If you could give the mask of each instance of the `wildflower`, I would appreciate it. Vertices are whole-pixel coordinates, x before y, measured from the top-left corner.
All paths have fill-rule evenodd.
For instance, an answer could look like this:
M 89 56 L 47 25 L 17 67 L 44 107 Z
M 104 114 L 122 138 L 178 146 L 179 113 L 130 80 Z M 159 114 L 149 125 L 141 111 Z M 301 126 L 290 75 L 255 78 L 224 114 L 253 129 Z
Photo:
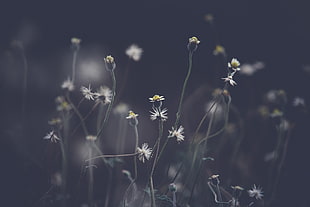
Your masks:
M 270 117 L 274 118 L 283 116 L 283 112 L 278 109 L 274 109 L 272 113 L 271 112 Z
M 147 143 L 143 143 L 145 144 L 142 144 L 142 148 L 138 147 L 137 146 L 138 159 L 144 163 L 146 158 L 147 161 L 148 160 L 150 159 L 152 153 L 152 149 L 150 148 L 148 148 L 148 144 Z
M 129 115 L 125 118 L 128 119 L 135 119 L 138 115 L 139 114 L 135 114 L 133 111 L 129 111 Z
M 82 40 L 78 38 L 74 37 L 72 38 L 71 39 L 71 46 L 73 50 L 78 51 L 80 47 L 80 44 Z
M 177 188 L 176 184 L 172 183 L 170 184 L 169 185 L 169 191 L 174 193 L 177 192 Z
M 48 122 L 49 125 L 56 125 L 61 124 L 61 119 L 59 118 L 54 118 L 49 121 Z
M 168 119 L 167 115 L 166 111 L 167 113 L 167 109 L 159 110 L 161 109 L 155 108 L 153 106 L 153 111 L 150 111 L 151 115 L 150 116 L 151 120 L 153 120 L 153 121 L 157 119 L 158 118 L 160 118 L 162 121 L 166 121 Z
M 143 49 L 134 44 L 132 45 L 128 48 L 127 47 L 126 54 L 127 55 L 135 61 L 139 61 L 143 52 Z
M 216 45 L 216 46 L 213 52 L 213 55 L 219 55 L 220 54 L 225 55 L 226 54 L 225 49 L 224 47 L 220 45 Z
M 108 71 L 112 71 L 114 70 L 116 66 L 115 62 L 114 57 L 113 57 L 110 55 L 108 55 L 108 57 L 107 55 L 105 59 L 104 57 L 104 63 L 105 61 L 106 68 Z
M 83 86 L 80 88 L 82 89 L 80 89 L 85 98 L 89 100 L 94 100 L 96 95 L 97 94 L 95 94 L 91 91 L 90 84 L 88 88 L 87 88 Z
M 233 80 L 233 76 L 229 75 L 225 78 L 221 78 L 225 81 L 223 82 L 229 82 L 229 84 L 233 86 L 238 84 Z
M 80 44 L 81 43 L 81 39 L 74 37 L 72 38 L 71 39 L 71 43 L 74 44 Z
M 194 52 L 198 47 L 198 45 L 200 42 L 198 38 L 196 37 L 192 37 L 188 39 L 190 40 L 189 41 L 187 47 L 190 52 Z
M 205 16 L 205 21 L 210 22 L 208 23 L 213 23 L 214 19 L 214 16 L 212 14 L 208 14 L 206 15 Z
M 254 184 L 252 189 L 247 191 L 249 192 L 248 193 L 250 197 L 254 197 L 258 200 L 262 199 L 263 195 L 263 192 L 261 187 L 256 187 L 256 185 Z
M 235 70 L 239 71 L 240 70 L 239 65 L 240 67 L 240 63 L 236 58 L 232 58 L 231 62 L 229 64 L 228 62 L 228 67 L 229 67 Z
M 263 69 L 265 66 L 263 62 L 257 62 L 253 64 L 242 64 L 240 68 L 240 73 L 246 75 L 250 76 L 252 75 L 259 70 Z
M 63 96 L 59 96 L 55 98 L 57 99 L 55 100 L 57 104 L 57 111 L 70 111 L 72 109 L 71 105 L 67 102 Z
M 212 179 L 218 179 L 219 175 L 216 174 L 209 177 L 210 181 Z
M 154 97 L 149 98 L 150 102 L 162 101 L 165 100 L 164 96 L 156 95 L 152 96 Z
M 305 100 L 303 98 L 299 97 L 295 97 L 293 101 L 293 106 L 297 107 L 300 106 L 305 106 Z
M 69 78 L 63 82 L 61 86 L 61 88 L 66 89 L 69 91 L 73 91 L 74 89 L 74 85 L 72 81 L 71 82 L 70 78 Z
M 112 92 L 108 87 L 104 86 L 100 86 L 99 90 L 98 90 L 96 94 L 95 92 L 95 95 L 98 101 L 99 98 L 103 98 L 103 102 L 104 104 L 108 104 L 111 103 L 112 97 Z
M 48 133 L 47 134 L 43 139 L 48 139 L 52 142 L 58 143 L 57 142 L 57 140 L 61 140 L 60 139 L 55 133 L 53 129 L 52 131 L 51 131 Z
M 168 138 L 175 137 L 176 137 L 178 142 L 184 141 L 184 134 L 183 136 L 184 132 L 184 127 L 182 126 L 180 126 L 179 129 L 176 130 L 176 128 L 175 130 L 173 126 L 172 129 L 173 130 L 167 130 L 169 131 L 169 135 Z
M 97 136 L 91 135 L 87 135 L 86 138 L 86 140 L 91 141 L 96 141 L 97 140 Z

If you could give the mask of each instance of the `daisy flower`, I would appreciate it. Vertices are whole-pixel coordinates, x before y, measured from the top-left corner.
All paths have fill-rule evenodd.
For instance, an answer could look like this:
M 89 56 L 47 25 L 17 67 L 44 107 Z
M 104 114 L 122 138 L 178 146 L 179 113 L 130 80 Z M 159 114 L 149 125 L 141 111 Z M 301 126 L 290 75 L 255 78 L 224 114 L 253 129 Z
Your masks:
M 107 70 L 109 71 L 113 71 L 115 69 L 116 65 L 116 64 L 114 59 L 115 58 L 110 55 L 109 55 L 105 57 L 104 60 L 106 67 Z
M 129 111 L 129 113 L 127 117 L 125 118 L 128 119 L 134 119 L 139 115 L 133 112 L 134 111 Z
M 72 81 L 71 81 L 69 77 L 68 78 L 68 79 L 63 82 L 61 86 L 61 88 L 66 89 L 69 91 L 73 91 L 74 89 L 74 85 Z
M 141 148 L 139 147 L 137 147 L 138 159 L 144 163 L 146 161 L 144 160 L 149 160 L 151 156 L 152 153 L 152 149 L 150 148 L 148 148 L 148 144 L 147 143 L 143 143 Z
M 234 81 L 232 76 L 230 75 L 229 75 L 225 78 L 221 78 L 225 81 L 223 82 L 229 82 L 229 84 L 233 86 L 238 84 Z
M 159 101 L 157 102 L 165 100 L 164 96 L 156 95 L 152 96 L 154 97 L 149 98 L 150 103 L 151 102 L 154 102 Z
M 190 38 L 189 39 L 189 43 L 199 44 L 200 42 L 198 38 L 196 37 L 192 37 Z
M 166 121 L 168 118 L 167 113 L 167 109 L 165 109 L 161 110 L 157 108 L 153 108 L 153 111 L 150 111 L 151 115 L 150 114 L 150 119 L 154 121 L 155 120 L 158 118 L 159 118 L 163 121 Z
M 82 89 L 80 89 L 85 98 L 89 100 L 94 100 L 96 95 L 97 94 L 95 94 L 91 91 L 90 84 L 88 88 L 87 88 L 83 86 L 80 88 Z
M 176 137 L 178 142 L 184 141 L 184 134 L 183 136 L 184 132 L 184 127 L 182 126 L 180 126 L 179 129 L 176 130 L 176 128 L 175 130 L 173 126 L 172 129 L 173 130 L 167 130 L 169 131 L 169 135 L 168 138 Z
M 139 61 L 141 58 L 142 52 L 143 54 L 143 49 L 134 44 L 132 45 L 128 48 L 127 48 L 126 53 L 127 57 L 128 55 L 130 59 L 131 58 L 135 61 Z
M 53 129 L 52 131 L 51 131 L 48 133 L 47 134 L 44 138 L 43 136 L 43 139 L 48 139 L 52 142 L 58 143 L 57 142 L 57 140 L 61 140 L 60 139 L 55 133 Z
M 256 187 L 256 185 L 254 184 L 252 189 L 247 191 L 249 192 L 248 193 L 250 197 L 254 197 L 258 200 L 262 199 L 263 195 L 263 192 L 261 187 Z

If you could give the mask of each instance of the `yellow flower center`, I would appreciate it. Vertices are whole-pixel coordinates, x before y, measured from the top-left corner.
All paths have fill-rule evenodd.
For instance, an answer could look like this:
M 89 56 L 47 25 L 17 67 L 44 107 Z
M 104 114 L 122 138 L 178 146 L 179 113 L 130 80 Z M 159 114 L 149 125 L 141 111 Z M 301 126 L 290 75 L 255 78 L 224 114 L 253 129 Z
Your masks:
M 191 37 L 190 39 L 189 37 L 189 42 L 192 43 L 199 44 L 200 42 L 198 38 L 196 37 Z
M 110 55 L 108 56 L 104 59 L 107 63 L 111 63 L 110 64 L 114 62 L 114 58 Z

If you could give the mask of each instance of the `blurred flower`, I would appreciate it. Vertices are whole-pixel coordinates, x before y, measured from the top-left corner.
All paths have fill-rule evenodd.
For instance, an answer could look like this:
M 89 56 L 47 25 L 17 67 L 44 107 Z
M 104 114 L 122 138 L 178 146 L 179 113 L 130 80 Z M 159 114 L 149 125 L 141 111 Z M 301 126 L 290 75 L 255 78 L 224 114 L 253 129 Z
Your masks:
M 127 104 L 123 103 L 118 103 L 120 104 L 116 105 L 113 111 L 114 113 L 122 115 L 126 114 L 126 116 L 129 110 L 129 108 Z
M 53 129 L 52 131 L 51 131 L 48 133 L 47 134 L 43 139 L 48 139 L 52 142 L 58 143 L 57 142 L 57 140 L 61 140 L 60 139 L 55 133 Z
M 71 43 L 74 44 L 80 44 L 81 43 L 81 39 L 74 37 L 72 38 L 71 39 Z
M 134 44 L 132 45 L 128 48 L 127 47 L 126 54 L 127 55 L 135 61 L 139 61 L 143 52 L 143 49 Z
M 161 101 L 165 100 L 164 96 L 156 95 L 152 96 L 154 97 L 149 98 L 150 102 Z
M 97 93 L 94 93 L 95 96 L 97 100 L 99 100 L 104 99 L 102 100 L 104 104 L 108 104 L 111 103 L 112 97 L 112 92 L 108 87 L 104 86 L 100 86 L 99 91 L 98 89 Z
M 136 114 L 132 111 L 129 111 L 129 113 L 127 117 L 125 118 L 128 119 L 134 119 L 139 116 L 137 115 L 139 114 Z
M 212 179 L 218 179 L 219 175 L 217 174 L 215 174 L 209 177 L 210 181 Z
M 293 106 L 297 107 L 300 106 L 305 106 L 305 100 L 303 98 L 299 97 L 295 97 L 293 101 Z
M 58 172 L 54 173 L 51 177 L 51 184 L 55 186 L 61 186 L 62 184 L 62 176 L 60 172 Z
M 168 187 L 170 192 L 174 192 L 174 194 L 177 190 L 177 188 L 176 184 L 172 183 L 168 185 L 170 186 Z
M 241 74 L 250 76 L 252 75 L 259 70 L 263 69 L 265 66 L 266 65 L 262 62 L 257 62 L 253 64 L 248 64 L 246 63 L 241 65 L 241 69 L 240 72 Z
M 48 122 L 49 125 L 56 125 L 61 124 L 61 119 L 59 118 L 54 118 L 49 121 Z
M 210 22 L 208 23 L 213 23 L 214 19 L 214 16 L 212 14 L 208 14 L 206 15 L 205 16 L 205 21 Z
M 173 126 L 172 129 L 173 130 L 167 130 L 169 131 L 169 135 L 168 138 L 176 137 L 178 142 L 184 141 L 184 134 L 183 136 L 184 132 L 184 127 L 182 126 L 180 126 L 179 129 L 176 130 L 176 128 L 175 130 Z
M 216 46 L 213 52 L 213 55 L 221 55 L 219 54 L 225 55 L 226 54 L 225 49 L 224 47 L 220 45 L 216 45 Z
M 94 100 L 96 95 L 96 94 L 91 91 L 90 85 L 89 84 L 88 88 L 87 88 L 83 86 L 80 88 L 82 89 L 80 89 L 84 97 L 89 100 Z
M 229 75 L 225 78 L 221 78 L 225 81 L 223 82 L 229 82 L 229 84 L 233 86 L 238 84 L 234 81 L 232 76 L 230 75 Z
M 168 119 L 167 115 L 166 111 L 167 113 L 167 109 L 159 110 L 161 109 L 155 108 L 153 106 L 153 111 L 150 111 L 151 115 L 150 116 L 151 120 L 153 120 L 153 121 L 157 119 L 158 118 L 160 118 L 162 121 L 166 121 Z
M 283 116 L 283 112 L 278 109 L 274 109 L 272 113 L 271 112 L 270 117 L 274 118 Z
M 228 62 L 228 67 L 232 68 L 234 70 L 239 71 L 240 70 L 239 65 L 240 67 L 240 63 L 236 58 L 232 58 L 231 62 L 229 64 Z
M 56 97 L 55 101 L 57 105 L 57 111 L 70 111 L 72 109 L 71 105 L 67 102 L 63 96 L 60 96 Z
M 96 141 L 97 140 L 97 136 L 91 135 L 87 135 L 86 138 L 86 140 L 91 141 Z
M 150 159 L 152 153 L 152 149 L 150 148 L 148 148 L 148 144 L 147 143 L 143 143 L 141 148 L 139 147 L 137 148 L 138 158 L 138 159 L 144 163 L 146 158 L 147 161 L 148 160 Z
M 72 81 L 71 81 L 69 77 L 68 78 L 68 79 L 63 82 L 61 86 L 61 88 L 66 89 L 69 91 L 73 91 L 74 89 L 74 85 Z
M 109 55 L 105 57 L 104 60 L 106 67 L 106 68 L 108 71 L 112 71 L 114 70 L 116 66 L 115 62 L 114 57 L 113 57 L 110 55 Z
M 256 187 L 255 183 L 253 187 L 251 190 L 248 190 L 248 193 L 250 197 L 254 197 L 258 200 L 262 199 L 263 195 L 262 188 L 260 187 Z
M 232 189 L 235 190 L 243 191 L 245 189 L 240 186 L 231 186 Z

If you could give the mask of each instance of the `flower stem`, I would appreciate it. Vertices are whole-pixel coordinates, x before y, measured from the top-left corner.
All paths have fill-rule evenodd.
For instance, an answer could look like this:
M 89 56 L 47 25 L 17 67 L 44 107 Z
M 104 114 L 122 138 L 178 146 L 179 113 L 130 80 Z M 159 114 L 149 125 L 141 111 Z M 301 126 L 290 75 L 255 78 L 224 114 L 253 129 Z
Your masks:
M 110 114 L 112 110 L 112 108 L 114 101 L 116 93 L 116 80 L 114 70 L 110 70 L 113 84 L 112 89 L 112 96 L 111 101 L 109 105 L 102 124 L 100 129 L 99 130 L 97 134 L 98 139 L 100 140 L 101 138 L 102 133 L 106 123 L 109 118 Z
M 76 75 L 75 76 L 76 72 L 76 62 L 78 50 L 74 50 L 73 54 L 72 69 L 72 81 L 73 85 L 75 81 L 75 77 Z

